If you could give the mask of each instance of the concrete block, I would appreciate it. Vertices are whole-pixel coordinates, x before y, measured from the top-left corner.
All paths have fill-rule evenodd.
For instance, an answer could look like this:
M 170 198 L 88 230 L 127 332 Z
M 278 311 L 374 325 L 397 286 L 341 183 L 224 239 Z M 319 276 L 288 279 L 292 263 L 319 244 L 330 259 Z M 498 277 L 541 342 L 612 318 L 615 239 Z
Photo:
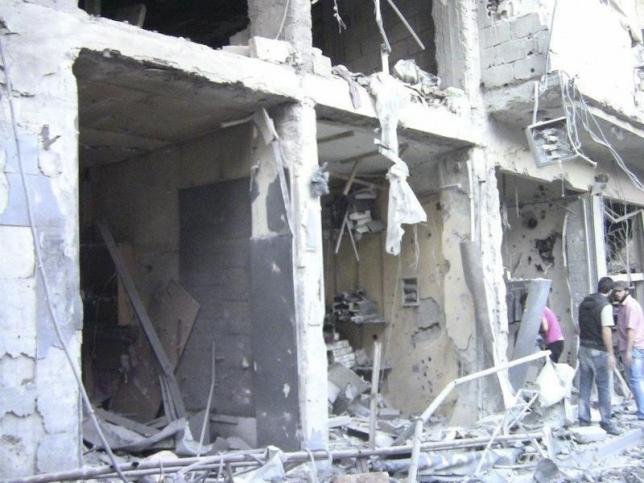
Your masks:
M 0 264 L 0 279 L 5 278 L 29 278 L 34 275 L 35 261 L 35 256 L 32 236 L 31 231 L 28 227 L 6 226 L 0 226 L 0 240 L 2 240 L 2 245 L 0 249 L 0 254 L 2 261 Z
M 543 30 L 536 33 L 533 37 L 533 53 L 547 54 L 548 46 L 549 46 L 550 34 L 549 30 Z
M 332 77 L 332 63 L 330 58 L 323 55 L 321 50 L 317 49 L 314 49 L 313 64 L 313 72 L 318 75 L 326 77 Z
M 538 32 L 547 29 L 547 25 L 543 23 L 538 13 L 531 13 L 518 18 L 511 22 L 511 33 L 513 38 L 521 38 Z
M 36 354 L 36 302 L 35 279 L 0 279 L 0 291 L 3 295 L 4 303 L 0 305 L 0 343 L 0 355 L 8 354 L 12 357 L 17 357 L 22 354 L 34 358 Z
M 585 444 L 604 440 L 606 438 L 607 434 L 603 429 L 598 426 L 587 426 L 583 427 L 574 427 L 569 429 L 569 431 L 573 437 L 578 443 Z
M 497 65 L 497 60 L 495 56 L 496 52 L 495 47 L 489 47 L 483 49 L 481 56 L 481 63 L 483 69 Z
M 545 67 L 546 59 L 545 55 L 538 54 L 540 55 L 532 55 L 512 63 L 514 80 L 526 80 L 541 76 L 545 73 Z
M 36 395 L 35 384 L 32 383 L 35 376 L 35 360 L 24 356 L 15 358 L 9 357 L 4 357 L 0 359 L 0 419 L 7 413 L 12 413 L 20 417 L 24 417 L 34 413 L 35 409 Z
M 525 58 L 528 54 L 532 52 L 534 45 L 533 39 L 524 38 L 511 41 L 492 47 L 492 54 L 495 61 L 494 65 L 507 64 Z
M 489 47 L 500 44 L 510 40 L 512 36 L 510 25 L 510 23 L 506 21 L 498 21 L 482 30 L 483 47 Z
M 505 64 L 503 65 L 494 66 L 484 70 L 482 73 L 482 81 L 486 87 L 498 87 L 513 81 L 514 77 L 513 64 Z
M 249 44 L 251 56 L 266 61 L 276 63 L 287 63 L 293 54 L 293 49 L 289 42 L 254 36 L 250 39 Z

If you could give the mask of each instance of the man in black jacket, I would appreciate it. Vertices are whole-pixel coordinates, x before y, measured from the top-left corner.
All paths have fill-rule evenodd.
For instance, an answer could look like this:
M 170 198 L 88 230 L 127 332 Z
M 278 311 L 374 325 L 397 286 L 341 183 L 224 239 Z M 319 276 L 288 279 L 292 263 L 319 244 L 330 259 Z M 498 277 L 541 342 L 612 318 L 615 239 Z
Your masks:
M 579 306 L 579 323 L 580 345 L 578 356 L 580 375 L 579 422 L 582 426 L 590 425 L 590 397 L 594 378 L 597 389 L 601 419 L 600 426 L 610 434 L 616 435 L 621 433 L 611 421 L 611 374 L 615 366 L 615 360 L 612 341 L 613 311 L 609 298 L 614 286 L 613 280 L 609 277 L 602 277 L 598 283 L 598 293 L 587 295 Z

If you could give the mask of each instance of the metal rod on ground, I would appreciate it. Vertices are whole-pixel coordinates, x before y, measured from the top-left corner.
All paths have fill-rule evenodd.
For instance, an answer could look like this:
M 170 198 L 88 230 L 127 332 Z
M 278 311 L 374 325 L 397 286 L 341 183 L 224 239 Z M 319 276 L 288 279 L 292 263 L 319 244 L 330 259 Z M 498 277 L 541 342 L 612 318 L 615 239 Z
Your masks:
M 198 449 L 196 457 L 200 457 L 203 446 L 203 443 L 205 436 L 206 429 L 208 425 L 208 419 L 209 421 L 211 407 L 215 384 L 215 343 L 213 340 L 212 345 L 211 354 L 212 358 L 211 365 L 211 383 L 208 396 L 207 403 L 201 430 Z
M 175 473 L 181 468 L 201 461 L 204 465 L 200 469 L 209 467 L 216 468 L 222 463 L 251 463 L 248 459 L 251 455 L 265 455 L 266 451 L 262 449 L 243 451 L 214 456 L 191 457 L 165 461 L 142 461 L 120 465 L 120 469 L 127 475 L 130 471 L 149 470 L 158 473 L 161 465 L 166 473 Z M 284 453 L 282 459 L 283 463 L 292 462 L 303 462 L 310 461 L 311 454 L 317 460 L 340 460 L 348 458 L 376 456 L 386 457 L 409 454 L 413 450 L 411 445 L 372 449 L 352 449 L 329 451 L 321 451 Z M 87 468 L 37 475 L 13 480 L 13 483 L 47 483 L 51 482 L 94 479 L 99 477 L 104 479 L 115 475 L 114 469 L 110 466 Z M 421 449 L 425 451 L 432 451 L 484 447 L 489 441 L 490 437 L 479 437 L 450 441 L 430 442 L 421 444 Z M 543 438 L 543 432 L 531 432 L 498 437 L 496 443 L 505 443 L 530 441 L 534 438 Z
M 382 344 L 380 341 L 374 341 L 373 352 L 373 362 L 371 384 L 370 416 L 369 423 L 369 442 L 371 450 L 376 448 L 376 426 L 377 418 L 378 396 L 379 390 L 380 368 L 381 364 Z
M 400 11 L 393 1 L 394 0 L 387 0 L 389 4 L 394 11 L 398 16 L 401 21 L 421 48 L 421 49 L 425 50 L 425 47 L 423 43 L 417 35 L 404 16 Z
M 432 402 L 422 414 L 416 422 L 416 433 L 413 443 L 414 448 L 410 465 L 408 482 L 415 483 L 415 477 L 418 467 L 418 459 L 420 452 L 420 441 L 418 427 L 420 425 L 422 431 L 422 425 L 426 423 L 440 405 L 454 388 L 458 386 L 476 379 L 490 375 L 509 368 L 546 357 L 550 356 L 550 351 L 547 350 L 538 352 L 516 360 L 462 377 L 450 382 Z M 407 439 L 410 435 L 410 430 L 413 426 L 410 425 L 397 440 L 398 441 Z M 413 472 L 414 479 L 411 478 Z M 414 453 L 417 457 L 413 457 Z

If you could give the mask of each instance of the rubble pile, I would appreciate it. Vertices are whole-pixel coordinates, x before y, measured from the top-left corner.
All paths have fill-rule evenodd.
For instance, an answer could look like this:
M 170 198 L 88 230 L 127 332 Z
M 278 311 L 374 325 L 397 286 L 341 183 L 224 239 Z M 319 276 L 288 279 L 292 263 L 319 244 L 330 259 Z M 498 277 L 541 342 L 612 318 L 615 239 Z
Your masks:
M 351 322 L 357 324 L 372 324 L 385 323 L 384 317 L 381 315 L 375 302 L 368 298 L 364 290 L 360 289 L 352 292 L 342 292 L 336 296 L 332 308 L 333 314 L 337 322 Z
M 161 420 L 145 425 L 99 409 L 95 410 L 113 448 L 121 473 L 130 481 L 185 482 L 196 478 L 201 481 L 242 483 L 249 482 L 296 482 L 309 481 L 341 483 L 418 481 L 423 482 L 466 481 L 498 482 L 623 481 L 641 481 L 644 474 L 641 463 L 644 452 L 644 425 L 633 413 L 634 401 L 619 397 L 614 418 L 623 433 L 617 436 L 609 435 L 597 425 L 578 427 L 571 399 L 572 379 L 565 379 L 566 392 L 549 379 L 570 373 L 571 369 L 566 364 L 546 365 L 533 385 L 529 383 L 516 393 L 514 403 L 503 412 L 485 417 L 468 427 L 450 425 L 444 417 L 432 416 L 414 433 L 415 420 L 404 417 L 396 410 L 361 377 L 342 364 L 334 363 L 329 368 L 329 449 L 286 452 L 274 447 L 252 449 L 239 438 L 217 438 L 214 443 L 203 446 L 192 441 L 188 424 L 183 419 L 167 423 Z M 84 479 L 117 480 L 117 474 L 102 451 L 100 444 L 89 431 L 85 433 L 86 443 L 90 446 L 85 461 L 92 464 L 78 470 L 36 476 L 19 481 L 60 481 Z M 414 456 L 414 441 L 417 435 L 419 452 Z M 600 419 L 597 411 L 593 409 L 593 421 Z M 410 480 L 409 474 L 413 466 L 416 477 Z

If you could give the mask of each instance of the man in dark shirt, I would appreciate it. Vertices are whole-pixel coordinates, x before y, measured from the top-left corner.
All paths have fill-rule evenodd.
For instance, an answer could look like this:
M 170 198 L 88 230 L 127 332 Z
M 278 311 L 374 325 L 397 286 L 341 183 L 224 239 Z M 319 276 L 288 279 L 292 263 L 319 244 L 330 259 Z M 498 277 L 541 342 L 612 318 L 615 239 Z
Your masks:
M 612 341 L 613 313 L 609 298 L 614 286 L 613 280 L 609 277 L 602 277 L 598 283 L 598 293 L 587 295 L 579 306 L 579 323 L 580 347 L 578 356 L 580 375 L 579 422 L 581 426 L 590 425 L 590 397 L 594 378 L 597 389 L 601 419 L 600 426 L 610 434 L 616 435 L 621 433 L 611 421 L 611 374 L 615 366 L 615 360 Z

